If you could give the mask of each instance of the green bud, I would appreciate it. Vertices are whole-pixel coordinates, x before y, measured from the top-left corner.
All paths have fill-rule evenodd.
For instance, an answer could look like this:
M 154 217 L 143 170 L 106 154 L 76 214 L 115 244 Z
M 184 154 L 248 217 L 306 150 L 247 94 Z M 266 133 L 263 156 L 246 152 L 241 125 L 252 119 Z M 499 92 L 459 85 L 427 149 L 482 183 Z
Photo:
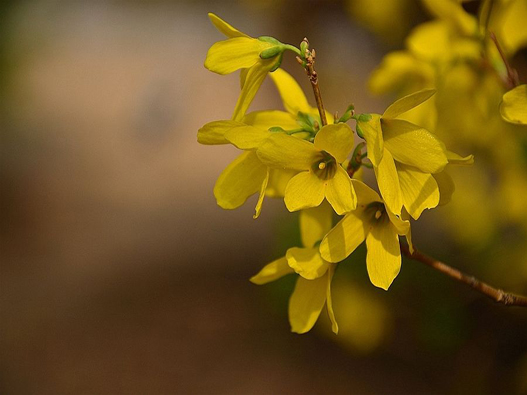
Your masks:
M 283 52 L 283 47 L 281 46 L 276 46 L 265 49 L 259 55 L 261 59 L 269 59 L 274 57 Z
M 300 51 L 303 57 L 304 55 L 305 57 L 306 50 L 308 49 L 309 45 L 306 41 L 302 41 L 300 45 Z
M 371 120 L 372 118 L 371 114 L 361 114 L 356 118 L 355 119 L 359 122 L 367 122 Z
M 276 127 L 272 127 L 268 129 L 270 131 L 268 132 L 277 133 L 282 132 L 282 133 L 286 131 L 282 128 L 278 126 L 274 126 Z

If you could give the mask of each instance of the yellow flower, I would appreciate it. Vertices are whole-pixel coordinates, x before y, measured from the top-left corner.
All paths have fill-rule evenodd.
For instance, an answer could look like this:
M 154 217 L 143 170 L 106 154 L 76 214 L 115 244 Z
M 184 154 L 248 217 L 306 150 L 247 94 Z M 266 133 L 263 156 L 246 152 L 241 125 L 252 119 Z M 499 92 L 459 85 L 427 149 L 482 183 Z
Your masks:
M 357 133 L 366 140 L 368 149 L 368 157 L 373 164 L 380 191 L 386 204 L 393 213 L 400 215 L 403 206 L 414 219 L 418 219 L 424 209 L 436 207 L 440 198 L 438 186 L 432 174 L 441 172 L 448 163 L 447 152 L 442 142 L 427 130 L 410 122 L 397 117 L 422 103 L 434 94 L 435 90 L 422 90 L 398 100 L 388 107 L 382 116 L 377 114 L 364 114 L 356 117 L 357 123 Z
M 410 223 L 399 218 L 390 211 L 376 192 L 360 181 L 352 180 L 358 199 L 358 206 L 357 210 L 350 212 L 325 236 L 320 245 L 320 251 L 322 258 L 330 262 L 340 262 L 350 255 L 364 240 L 366 241 L 367 253 L 366 261 L 368 273 L 372 284 L 383 289 L 387 290 L 400 271 L 401 263 L 401 255 L 399 241 L 399 235 L 406 235 L 410 243 Z
M 500 105 L 500 111 L 503 119 L 511 123 L 527 125 L 527 85 L 523 84 L 516 87 L 503 95 L 503 99 Z
M 338 333 L 338 327 L 333 311 L 331 295 L 331 282 L 337 264 L 330 263 L 322 259 L 316 245 L 332 226 L 332 211 L 330 205 L 324 204 L 319 207 L 301 211 L 300 216 L 300 229 L 304 248 L 288 248 L 286 255 L 266 265 L 259 273 L 252 277 L 250 281 L 258 285 L 267 283 L 278 279 L 285 275 L 295 272 L 299 275 L 292 295 L 289 301 L 289 321 L 293 332 L 301 334 L 307 332 L 314 326 L 325 303 L 332 326 L 333 333 Z
M 285 192 L 285 203 L 289 211 L 295 211 L 320 205 L 325 197 L 339 215 L 352 210 L 356 207 L 356 196 L 346 170 L 341 165 L 351 152 L 354 143 L 353 132 L 349 126 L 343 123 L 324 126 L 317 134 L 313 143 L 291 136 L 279 133 L 274 134 L 262 143 L 257 150 L 257 154 L 261 161 L 270 167 L 301 171 L 288 182 Z
M 293 47 L 285 45 L 270 37 L 252 38 L 236 29 L 212 13 L 209 13 L 209 17 L 216 28 L 228 38 L 215 44 L 209 49 L 205 62 L 205 67 L 211 71 L 222 75 L 231 73 L 242 68 L 241 79 L 241 93 L 238 99 L 232 118 L 236 121 L 241 121 L 253 99 L 268 73 L 279 67 L 281 62 L 282 54 L 285 49 L 292 49 Z

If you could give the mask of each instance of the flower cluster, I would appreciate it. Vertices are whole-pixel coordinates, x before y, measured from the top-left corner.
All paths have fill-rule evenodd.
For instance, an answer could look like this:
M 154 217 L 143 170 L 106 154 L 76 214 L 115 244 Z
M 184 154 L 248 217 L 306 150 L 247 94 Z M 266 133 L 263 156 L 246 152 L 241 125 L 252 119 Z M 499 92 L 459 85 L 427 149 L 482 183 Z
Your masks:
M 367 251 L 366 266 L 373 286 L 387 290 L 401 269 L 400 237 L 405 237 L 412 251 L 410 221 L 419 219 L 423 211 L 447 203 L 453 191 L 453 182 L 444 170 L 447 166 L 473 163 L 473 156 L 462 157 L 447 150 L 444 143 L 425 127 L 401 118 L 402 115 L 428 101 L 436 90 L 427 88 L 406 95 L 389 106 L 383 114 L 366 113 L 356 114 L 352 105 L 339 119 L 324 111 L 322 106 L 312 107 L 296 81 L 280 67 L 284 51 L 292 51 L 313 81 L 314 52 L 305 39 L 298 48 L 269 37 L 252 38 L 234 28 L 213 14 L 208 14 L 212 22 L 228 39 L 214 44 L 206 55 L 205 68 L 223 75 L 241 69 L 241 92 L 231 119 L 209 122 L 198 131 L 198 141 L 204 145 L 231 144 L 243 151 L 220 175 L 214 188 L 214 194 L 220 207 L 230 210 L 239 207 L 252 195 L 259 194 L 255 210 L 254 219 L 260 215 L 265 197 L 283 198 L 289 212 L 300 211 L 300 232 L 303 246 L 289 248 L 283 257 L 268 264 L 250 280 L 256 284 L 263 284 L 294 273 L 298 278 L 289 303 L 289 320 L 293 332 L 304 333 L 312 328 L 325 305 L 335 333 L 339 331 L 331 301 L 331 283 L 337 264 L 345 259 L 365 240 Z M 285 111 L 274 110 L 251 112 L 247 111 L 261 84 L 268 74 L 274 83 L 283 102 Z M 360 176 L 364 167 L 373 169 L 379 193 L 363 182 Z M 355 132 L 362 141 L 355 145 Z M 348 124 L 351 120 L 355 122 L 355 131 Z

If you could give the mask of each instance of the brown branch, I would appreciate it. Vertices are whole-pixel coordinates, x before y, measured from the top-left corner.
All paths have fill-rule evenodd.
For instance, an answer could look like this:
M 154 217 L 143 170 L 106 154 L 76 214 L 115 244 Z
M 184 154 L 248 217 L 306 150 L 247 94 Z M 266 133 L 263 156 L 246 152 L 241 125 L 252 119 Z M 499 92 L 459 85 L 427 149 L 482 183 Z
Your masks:
M 472 276 L 467 275 L 458 270 L 451 267 L 444 263 L 434 259 L 416 250 L 415 249 L 413 255 L 410 251 L 408 246 L 401 244 L 401 252 L 407 257 L 425 264 L 437 270 L 450 277 L 467 285 L 491 299 L 498 303 L 508 306 L 518 306 L 527 307 L 527 297 L 505 292 L 504 291 L 493 287 L 479 280 Z
M 297 57 L 297 59 L 302 66 L 304 67 L 311 84 L 317 105 L 322 125 L 323 126 L 327 125 L 327 120 L 319 86 L 318 81 L 318 77 L 317 73 L 314 69 L 314 66 L 316 53 L 314 49 L 311 50 L 307 49 L 308 45 L 308 41 L 305 37 L 303 43 L 306 43 L 306 47 L 305 51 L 302 55 L 304 59 Z
M 491 39 L 494 43 L 506 68 L 507 72 L 507 80 L 506 82 L 510 90 L 511 89 L 519 85 L 519 77 L 517 71 L 513 68 L 511 66 L 507 59 L 507 58 L 496 36 L 493 32 L 490 32 L 489 35 Z

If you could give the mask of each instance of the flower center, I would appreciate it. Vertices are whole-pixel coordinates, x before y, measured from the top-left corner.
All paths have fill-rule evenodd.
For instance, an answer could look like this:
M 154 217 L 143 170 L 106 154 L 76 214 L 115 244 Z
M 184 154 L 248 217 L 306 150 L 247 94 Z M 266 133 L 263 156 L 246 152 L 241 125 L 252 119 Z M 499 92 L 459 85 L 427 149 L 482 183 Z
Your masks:
M 335 159 L 328 153 L 324 151 L 321 151 L 322 157 L 314 163 L 313 162 L 312 169 L 313 171 L 320 179 L 325 180 L 332 179 L 335 175 L 337 168 L 338 164 L 337 164 Z
M 389 217 L 386 211 L 385 205 L 381 202 L 373 202 L 365 207 L 364 214 L 369 222 L 373 225 L 374 224 L 381 224 L 389 221 Z

